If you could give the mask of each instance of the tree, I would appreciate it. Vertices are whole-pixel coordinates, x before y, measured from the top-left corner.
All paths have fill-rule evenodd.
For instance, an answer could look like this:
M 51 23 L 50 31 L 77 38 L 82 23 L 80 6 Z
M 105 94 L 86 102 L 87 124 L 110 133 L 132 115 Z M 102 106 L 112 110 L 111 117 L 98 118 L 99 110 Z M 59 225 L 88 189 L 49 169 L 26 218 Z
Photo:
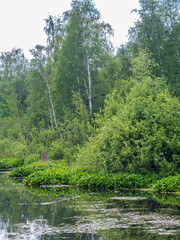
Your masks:
M 92 115 L 93 111 L 93 104 L 97 95 L 96 90 L 96 86 L 98 86 L 98 77 L 99 71 L 103 64 L 103 59 L 108 52 L 109 54 L 110 45 L 108 42 L 108 36 L 113 33 L 110 25 L 104 23 L 100 23 L 100 15 L 91 0 L 82 1 L 74 0 L 72 3 L 72 9 L 64 14 L 64 22 L 66 23 L 64 40 L 62 41 L 62 45 L 59 51 L 57 63 L 55 67 L 55 75 L 54 79 L 56 86 L 56 94 L 61 92 L 58 102 L 59 108 L 58 112 L 61 112 L 62 117 L 62 108 L 64 106 L 71 111 L 72 107 L 72 91 L 80 93 L 81 97 L 89 107 L 90 114 Z
M 23 51 L 21 49 L 17 49 L 13 48 L 11 52 L 2 52 L 0 58 L 0 63 L 1 61 L 0 67 L 1 73 L 0 71 L 1 77 L 1 83 L 4 87 L 8 84 L 14 87 L 15 91 L 17 94 L 21 104 L 23 106 L 27 96 L 27 92 L 25 84 L 25 80 L 27 72 L 26 71 L 28 67 L 28 64 L 27 60 L 24 55 Z
M 180 68 L 179 55 L 180 43 L 179 38 L 180 40 L 180 26 L 179 1 L 173 0 L 158 1 L 156 0 L 139 0 L 141 8 L 138 12 L 140 19 L 135 23 L 135 27 L 131 28 L 129 32 L 130 36 L 130 42 L 133 43 L 135 49 L 145 49 L 149 51 L 152 55 L 157 65 L 153 72 L 157 76 L 161 76 L 162 74 L 167 78 L 173 92 L 175 92 L 178 96 L 180 93 L 180 82 L 179 84 Z
M 47 50 L 42 46 L 36 46 L 35 49 L 31 50 L 32 54 L 34 55 L 34 59 L 32 59 L 30 67 L 29 76 L 27 79 L 28 87 L 30 94 L 28 100 L 29 105 L 28 110 L 31 117 L 35 114 L 34 117 L 35 115 L 34 121 L 40 122 L 44 119 L 46 122 L 46 127 L 50 124 L 53 129 L 54 125 L 56 129 L 57 128 L 57 124 L 54 107 L 52 98 L 51 93 L 49 81 L 45 65 L 46 61 L 46 59 L 44 55 L 43 54 L 43 50 Z
M 82 148 L 78 157 L 78 164 L 91 171 L 99 171 L 103 169 L 106 171 L 146 172 L 161 172 L 171 174 L 179 171 L 179 157 L 180 153 L 179 149 L 180 125 L 180 102 L 176 97 L 172 97 L 163 78 L 152 78 L 150 72 L 152 61 L 147 59 L 142 53 L 136 60 L 136 68 L 134 71 L 134 76 L 121 87 L 121 91 L 115 91 L 107 98 L 105 108 L 104 115 L 99 114 L 96 120 L 97 127 L 96 134 L 90 138 L 85 147 Z M 145 69 L 139 73 L 136 69 L 148 62 Z M 142 59 L 144 63 L 140 63 Z
M 12 49 L 12 52 L 2 52 L 0 58 L 1 63 L 0 68 L 0 89 L 1 107 L 2 111 L 1 113 L 1 117 L 7 119 L 11 122 L 12 118 L 15 123 L 12 123 L 11 128 L 9 132 L 12 131 L 14 125 L 18 125 L 19 133 L 14 135 L 18 138 L 19 136 L 22 141 L 22 127 L 21 118 L 24 114 L 26 110 L 27 89 L 26 88 L 25 80 L 27 73 L 28 63 L 21 49 Z M 9 124 L 5 124 L 4 128 L 9 128 Z
M 59 44 L 59 42 L 63 35 L 63 24 L 61 19 L 58 15 L 58 17 L 53 17 L 52 15 L 48 15 L 48 18 L 45 19 L 46 26 L 45 24 L 44 30 L 47 36 L 47 48 L 46 48 L 48 55 L 50 52 L 50 56 L 52 59 L 55 46 Z

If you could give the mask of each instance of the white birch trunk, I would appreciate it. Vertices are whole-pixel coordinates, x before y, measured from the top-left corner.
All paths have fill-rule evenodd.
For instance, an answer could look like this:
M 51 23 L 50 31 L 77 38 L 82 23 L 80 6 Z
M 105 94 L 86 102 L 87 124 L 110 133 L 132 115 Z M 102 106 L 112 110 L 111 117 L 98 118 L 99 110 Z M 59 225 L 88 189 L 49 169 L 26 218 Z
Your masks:
M 56 129 L 57 129 L 57 123 L 56 119 L 55 112 L 52 100 L 51 95 L 51 94 L 48 81 L 46 73 L 46 72 L 44 69 L 45 74 L 45 78 L 48 91 L 49 99 L 51 105 L 53 116 Z
M 88 95 L 89 104 L 90 114 L 92 117 L 92 88 L 91 75 L 90 70 L 89 59 L 88 50 L 86 49 L 87 64 L 88 79 L 89 84 Z
M 51 123 L 52 129 L 54 128 L 53 120 L 52 116 L 51 107 L 49 106 L 50 119 Z
M 51 106 L 49 102 L 49 100 L 46 90 L 45 93 L 47 100 L 49 104 L 49 109 L 50 119 L 52 130 L 54 128 L 53 119 L 51 108 Z M 43 81 L 46 85 L 46 82 L 43 78 Z
M 86 81 L 84 77 L 83 75 L 83 80 L 86 92 L 88 98 L 89 94 L 87 86 Z

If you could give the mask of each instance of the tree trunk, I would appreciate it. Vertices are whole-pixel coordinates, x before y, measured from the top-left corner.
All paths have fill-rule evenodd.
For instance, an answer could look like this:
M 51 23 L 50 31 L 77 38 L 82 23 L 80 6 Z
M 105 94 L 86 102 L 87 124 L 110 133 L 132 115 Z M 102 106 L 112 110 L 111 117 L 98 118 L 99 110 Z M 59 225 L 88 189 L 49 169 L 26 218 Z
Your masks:
M 89 59 L 88 50 L 86 49 L 87 64 L 88 79 L 89 84 L 88 95 L 89 104 L 90 114 L 92 117 L 92 88 L 91 75 L 90 70 Z
M 49 100 L 51 105 L 53 116 L 56 129 L 57 129 L 57 123 L 56 119 L 55 112 L 52 100 L 51 95 L 50 89 L 47 77 L 46 71 L 44 69 L 46 83 L 49 97 Z

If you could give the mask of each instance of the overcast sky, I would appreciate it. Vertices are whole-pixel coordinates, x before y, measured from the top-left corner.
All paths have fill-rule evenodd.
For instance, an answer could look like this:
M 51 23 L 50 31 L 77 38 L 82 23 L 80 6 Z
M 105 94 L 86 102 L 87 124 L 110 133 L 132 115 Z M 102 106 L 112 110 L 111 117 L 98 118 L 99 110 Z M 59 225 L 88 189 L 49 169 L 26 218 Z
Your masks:
M 48 14 L 57 15 L 61 16 L 63 12 L 70 9 L 71 0 L 0 0 L 0 52 L 5 51 L 11 51 L 13 47 L 20 48 L 24 50 L 26 57 L 30 58 L 29 50 L 38 44 L 45 45 L 46 43 L 46 37 L 44 33 L 43 29 L 45 25 L 44 19 L 47 18 Z M 138 0 L 94 0 L 96 8 L 100 11 L 102 20 L 108 23 L 113 27 L 115 35 L 112 40 L 115 47 L 119 47 L 122 43 L 124 43 L 128 40 L 127 37 L 128 29 L 133 26 L 133 22 L 137 19 L 137 15 L 134 13 L 130 14 L 132 9 L 139 8 Z

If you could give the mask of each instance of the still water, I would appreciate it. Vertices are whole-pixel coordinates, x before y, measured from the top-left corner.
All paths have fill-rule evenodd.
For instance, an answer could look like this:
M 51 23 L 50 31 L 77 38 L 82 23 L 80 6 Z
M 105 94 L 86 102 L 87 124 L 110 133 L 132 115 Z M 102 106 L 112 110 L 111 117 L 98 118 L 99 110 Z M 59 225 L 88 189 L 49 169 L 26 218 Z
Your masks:
M 160 239 L 164 240 L 169 239 L 176 240 L 180 239 L 180 195 L 168 195 L 164 196 L 140 191 L 131 191 L 123 190 L 116 192 L 111 191 L 105 192 L 80 190 L 73 187 L 43 186 L 40 188 L 28 188 L 24 186 L 6 178 L 5 174 L 0 176 L 0 240 L 7 240 L 11 239 L 20 240 L 53 240 L 57 239 L 78 240 L 143 240 L 153 240 Z

